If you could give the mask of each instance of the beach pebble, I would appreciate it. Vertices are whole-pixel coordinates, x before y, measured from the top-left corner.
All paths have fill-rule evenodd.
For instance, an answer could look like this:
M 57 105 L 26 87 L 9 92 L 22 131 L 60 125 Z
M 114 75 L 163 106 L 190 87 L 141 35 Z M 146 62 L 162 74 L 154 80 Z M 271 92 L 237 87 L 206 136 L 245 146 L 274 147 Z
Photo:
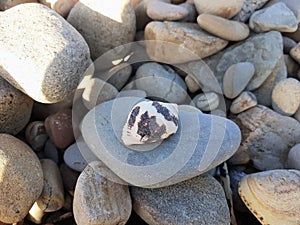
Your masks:
M 0 123 L 0 132 L 5 133 L 13 134 L 14 135 L 20 132 L 26 125 L 29 121 L 31 114 L 33 104 L 33 100 L 29 97 L 14 87 L 1 77 L 0 78 L 0 116 L 1 114 Z
M 45 5 L 54 10 L 63 17 L 67 17 L 70 11 L 79 0 L 39 0 L 40 3 Z
M 286 66 L 288 77 L 290 77 L 297 78 L 297 74 L 300 68 L 300 65 L 289 55 L 284 55 L 284 59 Z
M 45 144 L 43 154 L 43 158 L 50 159 L 56 163 L 59 164 L 60 159 L 59 152 L 55 145 L 54 145 L 50 139 L 48 139 Z
M 300 64 L 300 43 L 297 44 L 297 45 L 290 50 L 290 56 L 296 61 Z
M 272 106 L 274 110 L 284 115 L 288 115 L 288 116 L 292 115 L 296 112 L 300 105 L 300 82 L 297 80 L 293 78 L 289 78 L 282 80 L 276 84 L 273 90 L 272 95 Z
M 240 63 L 234 64 L 227 69 L 224 75 L 223 82 L 223 86 L 224 94 L 227 98 L 232 99 L 236 97 L 245 89 L 249 82 L 251 80 L 255 73 L 255 69 L 253 64 L 248 62 L 242 62 Z
M 250 18 L 249 23 L 250 28 L 256 32 L 263 32 L 272 30 L 276 30 L 282 32 L 294 32 L 296 31 L 298 27 L 298 23 L 297 19 L 292 11 L 283 3 L 278 3 L 268 7 L 254 12 Z
M 249 155 L 254 167 L 260 170 L 268 170 L 285 168 L 286 162 L 288 157 L 288 153 L 291 147 L 298 143 L 300 139 L 300 123 L 294 119 L 288 116 L 283 116 L 268 108 L 262 105 L 258 105 L 250 109 L 239 114 L 236 118 L 232 118 L 239 126 L 242 132 L 243 140 L 238 151 L 246 151 Z
M 74 142 L 74 137 L 72 123 L 72 110 L 68 109 L 64 110 L 62 110 L 46 118 L 45 123 L 45 127 L 48 134 L 51 140 L 55 146 L 61 149 L 63 149 L 67 147 Z
M 283 37 L 283 46 L 284 54 L 289 54 L 291 49 L 295 47 L 298 44 L 295 41 L 288 37 L 284 36 Z
M 43 173 L 41 165 L 37 157 L 31 148 L 23 142 L 13 136 L 6 134 L 0 134 L 0 172 L 1 176 L 0 183 L 0 221 L 11 224 L 12 223 L 16 223 L 22 220 L 28 213 L 33 203 L 37 200 L 41 193 L 43 188 Z
M 219 97 L 216 93 L 212 92 L 206 92 L 208 93 L 203 93 L 196 95 L 193 99 L 193 101 L 196 107 L 202 111 L 212 111 L 218 108 L 219 104 Z
M 167 22 L 169 21 L 161 22 L 155 21 L 148 24 L 145 29 L 145 40 L 154 40 L 151 42 L 146 42 L 147 53 L 151 59 L 162 62 L 171 63 L 182 63 L 198 59 L 207 57 L 219 51 L 225 47 L 228 43 L 227 41 L 214 36 L 204 31 L 200 28 L 198 24 L 194 23 L 174 22 Z
M 231 18 L 237 14 L 242 8 L 244 1 L 245 0 L 212 0 L 208 1 L 204 0 L 194 0 L 194 3 L 199 14 L 206 13 L 215 15 L 220 16 L 226 18 Z
M 299 23 L 300 23 L 300 2 L 297 0 L 271 0 L 266 4 L 265 8 L 266 7 L 276 4 L 280 2 L 286 4 L 286 5 L 295 15 Z
M 136 187 L 131 187 L 131 193 L 133 200 L 133 210 L 148 224 L 180 225 L 185 224 L 196 224 L 200 225 L 211 224 L 219 225 L 230 224 L 230 216 L 224 192 L 221 185 L 210 175 L 202 175 L 178 184 L 162 188 L 150 189 L 144 189 Z
M 197 21 L 201 28 L 214 35 L 226 40 L 231 41 L 240 41 L 246 39 L 249 35 L 250 31 L 248 26 L 246 24 L 236 21 L 229 20 L 218 16 L 207 14 L 202 14 L 198 16 Z
M 195 4 L 194 6 L 193 1 L 187 1 L 179 5 L 184 8 L 188 11 L 188 12 L 187 16 L 184 18 L 179 21 L 186 22 L 195 22 L 198 15 L 197 10 L 196 12 Z
M 71 145 L 65 150 L 63 158 L 64 158 L 64 162 L 65 162 L 67 166 L 76 171 L 81 172 L 82 172 L 87 165 L 87 163 L 84 157 L 81 153 L 81 148 L 80 150 L 77 143 L 75 143 Z
M 29 3 L 36 3 L 39 1 L 35 0 L 1 0 L 0 3 L 0 10 L 3 11 L 13 7 L 20 4 Z
M 152 0 L 154 1 L 150 1 L 147 5 L 147 14 L 151 19 L 161 21 L 167 20 L 168 21 L 173 21 L 180 20 L 187 16 L 189 12 L 186 8 L 182 7 L 181 6 L 172 4 L 157 0 Z
M 293 115 L 296 120 L 300 122 L 300 106 L 294 115 Z
M 152 20 L 147 14 L 147 1 L 142 0 L 142 1 L 139 2 L 135 8 L 136 23 L 136 27 L 137 31 L 139 31 L 144 30 L 146 25 Z
M 14 86 L 25 93 L 38 102 L 47 103 L 55 103 L 61 101 L 74 91 L 79 83 L 82 75 L 87 68 L 89 63 L 90 54 L 88 46 L 83 38 L 70 24 L 54 11 L 41 4 L 31 3 L 29 4 L 21 4 L 3 12 L 0 15 L 0 34 L 2 42 L 0 49 L 0 58 L 1 76 L 7 80 Z M 18 70 L 15 66 L 18 65 Z
M 292 147 L 289 152 L 288 154 L 287 167 L 291 169 L 295 169 L 300 170 L 300 141 L 299 143 Z
M 128 187 L 111 181 L 102 176 L 99 170 L 99 164 L 95 162 L 95 163 L 88 165 L 80 175 L 77 182 L 74 195 L 73 209 L 75 220 L 78 225 L 115 224 L 125 224 L 129 218 L 132 206 L 131 199 Z
M 264 6 L 269 0 L 244 0 L 244 2 L 242 8 L 239 12 L 233 19 L 234 20 L 242 22 L 246 22 L 248 20 L 255 10 L 257 10 Z
M 104 53 L 116 47 L 133 41 L 134 39 L 136 28 L 136 20 L 134 11 L 129 0 L 104 1 L 84 0 L 80 0 L 71 10 L 68 16 L 67 21 L 78 30 L 85 39 L 89 46 L 92 59 L 95 60 Z
M 47 133 L 43 122 L 41 121 L 36 121 L 29 123 L 26 128 L 25 135 L 27 143 L 29 144 L 34 151 L 38 151 L 42 150 L 48 138 L 48 134 Z
M 251 108 L 257 105 L 257 101 L 256 97 L 253 93 L 246 91 L 244 92 L 243 92 L 235 99 L 233 101 L 230 107 L 230 112 L 234 114 L 238 114 Z
M 62 163 L 59 168 L 60 168 L 60 172 L 62 177 L 64 187 L 69 194 L 73 196 L 74 194 L 76 183 L 80 174 L 80 173 L 70 168 L 64 163 Z

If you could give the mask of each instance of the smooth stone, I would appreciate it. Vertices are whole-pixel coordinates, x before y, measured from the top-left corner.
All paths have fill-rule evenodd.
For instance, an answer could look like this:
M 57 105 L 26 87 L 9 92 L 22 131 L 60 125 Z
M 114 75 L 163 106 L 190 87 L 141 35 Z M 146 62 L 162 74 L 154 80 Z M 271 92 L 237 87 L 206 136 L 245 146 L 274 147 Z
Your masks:
M 294 32 L 296 31 L 298 27 L 298 23 L 297 19 L 292 11 L 283 3 L 278 3 L 271 6 L 270 7 L 264 8 L 253 13 L 250 18 L 249 23 L 250 28 L 256 32 L 264 32 L 272 30 L 274 30 L 282 32 Z
M 284 54 L 289 54 L 291 49 L 295 47 L 297 44 L 294 40 L 288 37 L 284 36 L 283 37 L 283 46 Z
M 200 58 L 204 58 L 214 54 L 224 48 L 225 48 L 228 43 L 228 41 L 221 39 L 210 34 L 204 31 L 195 23 L 173 22 L 167 22 L 169 21 L 161 22 L 156 21 L 148 23 L 145 29 L 145 34 L 146 46 L 147 52 L 150 58 L 157 61 L 172 64 L 182 63 L 190 61 L 197 60 Z
M 290 55 L 299 65 L 300 63 L 300 43 L 298 43 L 295 47 L 290 50 Z
M 86 86 L 82 95 L 83 102 L 86 108 L 90 110 L 91 109 L 97 105 L 115 98 L 118 94 L 118 90 L 112 85 L 98 78 L 92 78 Z
M 199 83 L 193 76 L 189 75 L 185 77 L 185 82 L 189 91 L 192 93 L 194 93 L 201 89 L 201 87 Z
M 222 17 L 208 14 L 202 14 L 198 16 L 197 21 L 200 27 L 206 31 L 212 34 L 228 41 L 240 41 L 245 39 L 249 36 L 250 32 L 249 28 L 246 24 L 236 21 L 229 20 Z
M 139 31 L 144 30 L 147 24 L 153 20 L 147 15 L 147 1 L 143 0 L 138 3 L 134 10 L 135 10 L 136 22 L 136 27 L 137 31 Z
M 253 64 L 255 68 L 255 73 L 253 77 L 247 86 L 247 90 L 251 91 L 261 86 L 266 79 L 270 76 L 276 65 L 278 61 L 282 56 L 283 47 L 282 38 L 281 34 L 275 30 L 270 32 L 264 33 L 254 35 L 244 41 L 227 48 L 219 53 L 215 54 L 215 55 L 204 60 L 213 72 L 216 77 L 221 84 L 223 83 L 222 80 L 225 73 L 228 68 L 234 64 L 242 62 L 248 62 Z M 257 49 L 261 49 L 261 51 L 257 51 Z M 264 57 L 267 55 L 269 57 Z
M 154 1 L 150 1 L 147 5 L 147 14 L 151 19 L 161 21 L 167 20 L 168 21 L 173 21 L 180 20 L 187 16 L 188 14 L 189 13 L 187 9 L 178 5 L 171 4 L 157 0 L 152 0 Z
M 250 17 L 253 13 L 255 11 L 259 9 L 265 5 L 269 0 L 244 0 L 244 2 L 242 8 L 239 12 L 233 19 L 234 20 L 242 22 L 246 22 Z
M 230 216 L 224 192 L 222 187 L 211 175 L 203 175 L 168 187 L 152 189 L 145 189 L 137 187 L 131 187 L 131 193 L 133 200 L 133 209 L 147 224 L 152 225 L 158 224 L 163 225 L 197 224 L 199 225 L 212 224 L 219 225 L 230 224 Z
M 45 5 L 54 10 L 63 17 L 66 18 L 71 10 L 74 6 L 79 0 L 39 0 L 40 3 Z
M 0 10 L 3 11 L 4 11 L 13 7 L 20 4 L 29 3 L 38 3 L 38 1 L 36 0 L 1 0 L 0 3 Z
M 160 99 L 168 102 L 175 103 L 179 104 L 184 102 L 187 96 L 187 91 L 186 93 L 187 88 L 184 82 L 180 76 L 170 67 L 166 66 L 153 62 L 149 63 L 146 63 L 139 67 L 136 73 L 134 82 L 136 87 L 136 89 L 143 90 L 148 94 L 146 96 Z
M 75 138 L 74 138 L 72 122 L 72 112 L 71 108 L 66 110 L 62 110 L 46 118 L 45 123 L 45 127 L 49 137 L 55 146 L 61 149 L 63 149 L 67 147 L 74 142 Z
M 202 93 L 197 95 L 193 98 L 193 102 L 194 102 L 196 107 L 202 111 L 212 111 L 218 108 L 220 100 L 219 101 L 219 97 L 216 93 L 212 92 L 208 92 L 206 93 Z
M 37 157 L 31 148 L 23 142 L 13 136 L 6 134 L 0 134 L 0 175 L 1 173 L 0 186 L 1 193 L 0 198 L 0 221 L 11 224 L 12 223 L 16 223 L 20 221 L 26 216 L 34 202 L 39 198 L 43 188 L 43 173 L 41 165 Z
M 145 98 L 147 97 L 147 93 L 145 91 L 141 90 L 126 90 L 119 92 L 120 93 L 116 96 L 119 97 L 128 97 L 132 96 L 135 97 Z
M 299 23 L 300 23 L 300 2 L 297 0 L 271 0 L 267 3 L 266 7 L 273 5 L 280 2 L 286 4 L 286 5 L 295 15 Z
M 300 170 L 300 143 L 298 144 L 297 144 L 291 148 L 288 154 L 287 167 L 291 169 L 293 169 Z
M 80 173 L 70 168 L 64 163 L 63 162 L 60 166 L 60 171 L 62 178 L 64 187 L 68 193 L 73 196 L 74 194 L 75 188 L 78 178 L 80 174 Z
M 82 123 L 82 131 L 84 140 L 95 155 L 100 159 L 118 176 L 125 181 L 133 185 L 137 186 L 150 188 L 168 186 L 191 178 L 199 175 L 215 167 L 232 156 L 237 149 L 241 141 L 240 131 L 236 124 L 231 121 L 224 118 L 207 114 L 191 112 L 186 110 L 179 109 L 179 115 L 180 121 L 178 131 L 173 135 L 164 141 L 158 146 L 153 144 L 135 145 L 134 148 L 129 148 L 123 145 L 121 141 L 122 130 L 129 112 L 133 106 L 142 99 L 130 97 L 131 98 L 118 98 L 112 101 L 106 102 L 97 106 L 86 115 Z M 158 174 L 153 172 L 153 169 L 165 172 Z M 136 152 L 139 150 L 152 149 L 152 151 Z M 184 155 L 179 154 L 183 151 Z
M 245 89 L 249 82 L 251 80 L 255 73 L 255 69 L 253 64 L 248 62 L 239 62 L 241 63 L 234 64 L 227 69 L 224 75 L 223 82 L 223 86 L 224 94 L 227 98 L 231 99 L 235 98 Z
M 295 119 L 299 122 L 300 122 L 300 106 L 294 115 L 293 115 Z
M 59 164 L 60 159 L 59 152 L 55 145 L 54 145 L 50 139 L 48 139 L 45 144 L 43 154 L 44 157 L 42 158 L 50 159 L 56 163 Z
M 260 104 L 269 107 L 272 105 L 272 92 L 276 84 L 287 77 L 287 68 L 284 59 L 284 57 L 281 57 L 278 61 L 270 76 L 266 79 L 260 87 L 252 91 L 252 92 L 256 97 L 259 105 Z
M 212 0 L 208 1 L 204 0 L 194 0 L 194 3 L 199 14 L 201 14 L 205 13 L 220 16 L 226 18 L 231 18 L 237 14 L 242 8 L 244 1 L 245 0 Z
M 14 135 L 20 132 L 26 125 L 29 121 L 31 114 L 33 104 L 33 100 L 29 97 L 14 87 L 1 77 L 0 78 L 0 112 L 1 116 L 0 123 L 0 132 Z
M 262 225 L 272 224 L 273 225 L 295 225 L 299 223 L 299 215 L 300 205 L 298 200 L 300 195 L 300 171 L 296 170 L 272 170 L 251 174 L 246 176 L 241 180 L 239 188 L 239 194 L 246 205 L 256 218 L 260 221 Z
M 34 121 L 30 123 L 29 123 L 26 128 L 25 133 L 26 140 L 27 142 L 31 147 L 34 151 L 38 151 L 42 150 L 48 138 L 48 134 L 47 133 L 43 122 L 41 121 Z
M 73 209 L 75 221 L 79 225 L 101 225 L 124 224 L 126 223 L 130 216 L 132 207 L 131 199 L 128 187 L 111 181 L 102 176 L 99 170 L 99 164 L 95 163 L 87 166 L 83 172 L 80 175 L 77 182 L 74 195 Z
M 254 167 L 260 170 L 268 170 L 285 168 L 289 149 L 299 142 L 300 138 L 300 123 L 296 120 L 287 116 L 283 116 L 264 106 L 259 105 L 241 113 L 236 117 L 231 119 L 239 125 L 242 132 L 243 140 L 238 151 L 247 151 L 253 163 Z
M 296 78 L 297 80 L 297 74 L 300 68 L 300 65 L 291 57 L 289 56 L 291 55 L 284 55 L 284 60 L 286 65 L 288 77 Z
M 242 92 L 232 103 L 230 107 L 230 112 L 234 114 L 238 114 L 251 108 L 257 105 L 257 101 L 256 97 L 253 93 L 246 91 L 244 92 Z
M 184 8 L 188 11 L 188 12 L 187 16 L 184 18 L 179 21 L 186 22 L 190 22 L 194 23 L 195 22 L 198 15 L 197 10 L 196 12 L 195 4 L 194 6 L 193 2 L 185 1 L 187 2 L 185 2 L 179 5 Z
M 296 43 L 300 42 L 300 27 L 298 24 L 298 28 L 295 32 L 291 33 L 284 33 L 285 36 L 290 38 L 296 42 L 298 42 Z
M 0 14 L 0 35 L 2 40 L 0 48 L 0 70 L 1 76 L 18 89 L 25 93 L 38 102 L 47 103 L 55 103 L 61 101 L 73 92 L 79 83 L 82 75 L 88 67 L 90 55 L 88 46 L 83 38 L 71 25 L 55 12 L 42 4 L 31 3 L 16 6 Z
M 134 11 L 129 0 L 104 1 L 84 0 L 80 0 L 71 10 L 68 16 L 67 21 L 78 30 L 85 39 L 89 46 L 91 53 L 91 57 L 94 61 L 100 56 L 111 49 L 133 41 L 134 39 L 136 28 L 136 20 Z
M 71 145 L 65 150 L 63 158 L 64 158 L 64 161 L 68 167 L 69 166 L 72 169 L 79 172 L 82 172 L 87 165 L 88 164 L 85 159 L 83 155 L 81 154 L 81 150 L 78 146 L 78 143 L 75 143 Z
M 297 80 L 293 78 L 288 78 L 283 80 L 282 80 L 276 84 L 273 90 L 272 95 L 272 106 L 275 111 L 281 114 L 289 116 L 293 115 L 297 110 L 300 106 L 300 82 Z

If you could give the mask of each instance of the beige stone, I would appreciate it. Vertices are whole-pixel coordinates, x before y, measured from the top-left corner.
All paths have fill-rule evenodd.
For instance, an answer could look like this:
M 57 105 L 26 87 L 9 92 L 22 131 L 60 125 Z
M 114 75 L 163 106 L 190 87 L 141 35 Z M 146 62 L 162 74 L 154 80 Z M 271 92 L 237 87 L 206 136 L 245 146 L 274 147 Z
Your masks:
M 59 14 L 64 17 L 67 17 L 70 11 L 73 7 L 79 0 L 39 0 L 39 2 L 45 5 L 46 5 L 54 10 Z
M 295 47 L 290 50 L 290 56 L 296 61 L 300 64 L 300 43 L 298 43 Z
M 230 112 L 236 114 L 240 113 L 257 105 L 257 100 L 254 94 L 250 92 L 244 91 L 246 92 L 242 92 L 232 103 L 230 107 Z

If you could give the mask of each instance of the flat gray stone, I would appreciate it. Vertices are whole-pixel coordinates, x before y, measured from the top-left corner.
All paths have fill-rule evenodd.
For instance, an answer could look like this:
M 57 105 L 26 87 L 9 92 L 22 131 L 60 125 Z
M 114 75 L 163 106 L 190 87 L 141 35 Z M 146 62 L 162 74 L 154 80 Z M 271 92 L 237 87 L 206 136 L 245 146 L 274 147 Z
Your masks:
M 18 5 L 0 14 L 0 34 L 1 38 L 0 49 L 0 75 L 18 89 L 25 93 L 38 102 L 47 103 L 55 103 L 61 101 L 69 95 L 76 89 L 83 74 L 88 67 L 90 56 L 88 45 L 80 34 L 73 27 L 54 11 L 41 4 L 31 3 Z
M 209 224 L 220 225 L 230 224 L 230 216 L 224 192 L 221 185 L 210 175 L 203 175 L 168 187 L 153 189 L 144 189 L 136 187 L 131 187 L 131 193 L 133 200 L 133 207 L 136 213 L 146 222 L 150 225 L 180 225 L 184 224 L 195 225 L 205 225 Z
M 240 131 L 236 124 L 231 121 L 221 117 L 196 112 L 189 110 L 185 110 L 179 107 L 179 126 L 177 132 L 173 135 L 160 143 L 137 145 L 127 147 L 122 144 L 121 137 L 122 131 L 129 112 L 136 103 L 142 99 L 130 97 L 124 97 L 100 104 L 88 113 L 83 120 L 82 125 L 82 131 L 83 137 L 86 143 L 92 151 L 101 161 L 105 162 L 106 166 L 122 179 L 130 184 L 137 186 L 150 188 L 168 186 L 191 178 L 201 174 L 213 168 L 231 157 L 237 149 L 241 140 Z M 142 149 L 145 152 L 138 152 Z
M 87 165 L 89 163 L 85 160 L 84 156 L 82 156 L 80 148 L 81 146 L 81 148 L 86 144 L 78 142 L 71 145 L 65 150 L 63 158 L 64 158 L 64 162 L 72 169 L 79 172 L 82 172 Z M 82 145 L 79 147 L 78 146 L 78 145 Z

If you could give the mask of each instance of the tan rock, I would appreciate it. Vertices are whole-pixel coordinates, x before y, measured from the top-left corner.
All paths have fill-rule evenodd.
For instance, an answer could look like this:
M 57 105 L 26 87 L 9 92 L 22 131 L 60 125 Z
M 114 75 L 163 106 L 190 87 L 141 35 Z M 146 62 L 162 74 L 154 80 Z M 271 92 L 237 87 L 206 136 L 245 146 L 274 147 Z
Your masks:
M 67 17 L 70 11 L 73 7 L 79 0 L 39 0 L 39 2 L 45 5 L 46 5 L 54 10 L 59 14 L 64 17 Z
M 290 56 L 296 61 L 300 64 L 300 43 L 298 43 L 295 47 L 290 50 Z
M 230 107 L 231 114 L 232 113 L 237 114 L 247 110 L 257 105 L 257 101 L 255 96 L 253 93 L 249 92 L 245 91 L 247 92 L 242 92 L 232 103 Z
M 212 34 L 213 34 L 223 39 L 230 41 L 240 41 L 246 39 L 249 35 L 250 31 L 248 26 L 246 24 L 239 22 L 226 19 L 219 16 L 212 15 L 208 14 L 202 14 L 198 16 L 197 21 L 201 28 Z

